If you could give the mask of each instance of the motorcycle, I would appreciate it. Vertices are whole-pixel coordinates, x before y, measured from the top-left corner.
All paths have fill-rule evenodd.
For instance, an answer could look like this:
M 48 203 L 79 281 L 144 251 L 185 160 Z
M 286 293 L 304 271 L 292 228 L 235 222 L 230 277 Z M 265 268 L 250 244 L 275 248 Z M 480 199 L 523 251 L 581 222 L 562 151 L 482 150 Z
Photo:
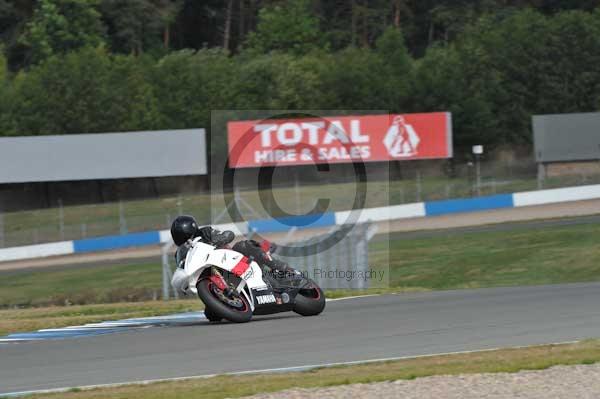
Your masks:
M 178 268 L 173 275 L 171 285 L 182 295 L 198 295 L 205 306 L 205 315 L 209 321 L 216 322 L 225 319 L 232 322 L 241 323 L 250 321 L 253 315 L 263 315 L 289 311 L 293 311 L 304 316 L 319 315 L 325 308 L 325 299 L 323 291 L 315 282 L 299 273 L 285 274 L 265 270 L 253 259 L 231 249 L 221 248 L 202 242 L 200 237 L 191 241 L 191 248 L 176 254 Z

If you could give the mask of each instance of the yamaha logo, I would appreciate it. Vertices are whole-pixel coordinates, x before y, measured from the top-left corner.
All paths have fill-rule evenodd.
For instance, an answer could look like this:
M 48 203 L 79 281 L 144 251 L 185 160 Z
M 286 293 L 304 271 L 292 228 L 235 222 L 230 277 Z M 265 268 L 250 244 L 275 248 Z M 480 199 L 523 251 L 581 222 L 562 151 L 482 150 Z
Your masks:
M 269 295 L 261 295 L 256 297 L 257 301 L 258 304 L 262 304 L 275 303 L 276 301 L 275 296 L 271 294 Z

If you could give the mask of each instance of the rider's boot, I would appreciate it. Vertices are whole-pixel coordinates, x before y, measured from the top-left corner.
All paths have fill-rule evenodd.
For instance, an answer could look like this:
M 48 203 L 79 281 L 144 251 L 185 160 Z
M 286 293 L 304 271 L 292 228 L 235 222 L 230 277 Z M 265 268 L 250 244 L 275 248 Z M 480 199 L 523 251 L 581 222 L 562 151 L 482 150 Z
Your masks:
M 291 267 L 286 263 L 280 260 L 276 259 L 271 259 L 267 264 L 274 274 L 275 278 L 283 278 L 294 279 L 302 277 L 302 273 L 299 271 Z

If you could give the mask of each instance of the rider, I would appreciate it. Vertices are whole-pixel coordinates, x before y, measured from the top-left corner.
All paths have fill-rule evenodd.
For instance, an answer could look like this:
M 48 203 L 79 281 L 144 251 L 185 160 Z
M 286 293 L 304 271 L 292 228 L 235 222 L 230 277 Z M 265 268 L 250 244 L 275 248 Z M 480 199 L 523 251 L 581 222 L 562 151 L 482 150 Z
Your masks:
M 191 247 L 190 240 L 197 237 L 201 237 L 203 242 L 219 247 L 225 247 L 233 241 L 235 237 L 234 232 L 226 230 L 222 232 L 210 226 L 200 227 L 192 216 L 184 215 L 176 218 L 173 222 L 171 228 L 171 235 L 174 242 L 178 247 L 175 257 L 177 266 L 181 267 L 187 253 Z M 270 248 L 264 248 L 257 242 L 253 240 L 244 240 L 236 243 L 232 249 L 254 259 L 257 263 L 267 266 L 276 272 L 285 273 L 298 274 L 295 270 L 290 267 L 284 262 L 274 259 L 270 255 Z

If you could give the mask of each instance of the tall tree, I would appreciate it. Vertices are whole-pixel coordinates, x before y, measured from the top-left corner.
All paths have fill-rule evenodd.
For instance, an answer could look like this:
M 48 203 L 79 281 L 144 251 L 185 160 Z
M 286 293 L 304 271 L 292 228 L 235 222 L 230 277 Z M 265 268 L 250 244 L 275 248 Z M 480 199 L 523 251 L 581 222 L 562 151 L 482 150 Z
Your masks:
M 115 52 L 141 54 L 145 51 L 160 48 L 169 49 L 171 40 L 171 26 L 174 22 L 183 5 L 182 1 L 176 0 L 102 0 L 101 8 L 103 17 L 107 25 L 111 42 L 111 47 Z
M 255 32 L 250 33 L 246 45 L 250 50 L 261 53 L 265 53 L 276 50 L 298 54 L 304 54 L 313 49 L 322 47 L 324 43 L 319 27 L 319 22 L 315 15 L 311 12 L 309 0 L 290 0 L 286 6 L 277 5 L 261 9 L 259 16 L 259 21 Z
M 0 108 L 3 112 L 0 112 L 0 135 L 10 135 L 15 132 L 14 113 L 14 96 L 12 92 L 12 83 L 9 79 L 7 61 L 2 51 L 0 51 Z M 1 45 L 0 50 L 2 50 Z
M 62 56 L 51 56 L 47 61 L 16 77 L 14 84 L 15 121 L 21 134 L 60 134 L 94 132 L 106 132 L 124 130 L 152 130 L 160 126 L 161 118 L 157 109 L 157 101 L 146 70 L 145 59 L 128 56 L 109 56 L 105 49 L 85 48 Z
M 233 0 L 227 0 L 227 3 L 225 15 L 225 23 L 223 37 L 224 35 L 223 42 L 223 49 L 228 50 L 230 46 L 231 32 L 232 19 L 233 11 Z
M 21 37 L 21 42 L 29 48 L 31 63 L 39 63 L 54 54 L 65 53 L 72 50 L 88 46 L 95 47 L 104 43 L 104 27 L 100 19 L 100 14 L 97 9 L 98 0 L 40 0 L 35 10 L 32 20 L 27 24 L 27 28 Z
M 398 112 L 404 111 L 407 104 L 413 78 L 412 73 L 412 60 L 405 45 L 404 38 L 400 30 L 394 27 L 389 27 L 376 42 L 376 54 L 380 57 L 382 69 L 378 72 L 380 76 L 385 76 L 387 81 L 382 87 L 381 96 L 386 109 L 391 111 Z

